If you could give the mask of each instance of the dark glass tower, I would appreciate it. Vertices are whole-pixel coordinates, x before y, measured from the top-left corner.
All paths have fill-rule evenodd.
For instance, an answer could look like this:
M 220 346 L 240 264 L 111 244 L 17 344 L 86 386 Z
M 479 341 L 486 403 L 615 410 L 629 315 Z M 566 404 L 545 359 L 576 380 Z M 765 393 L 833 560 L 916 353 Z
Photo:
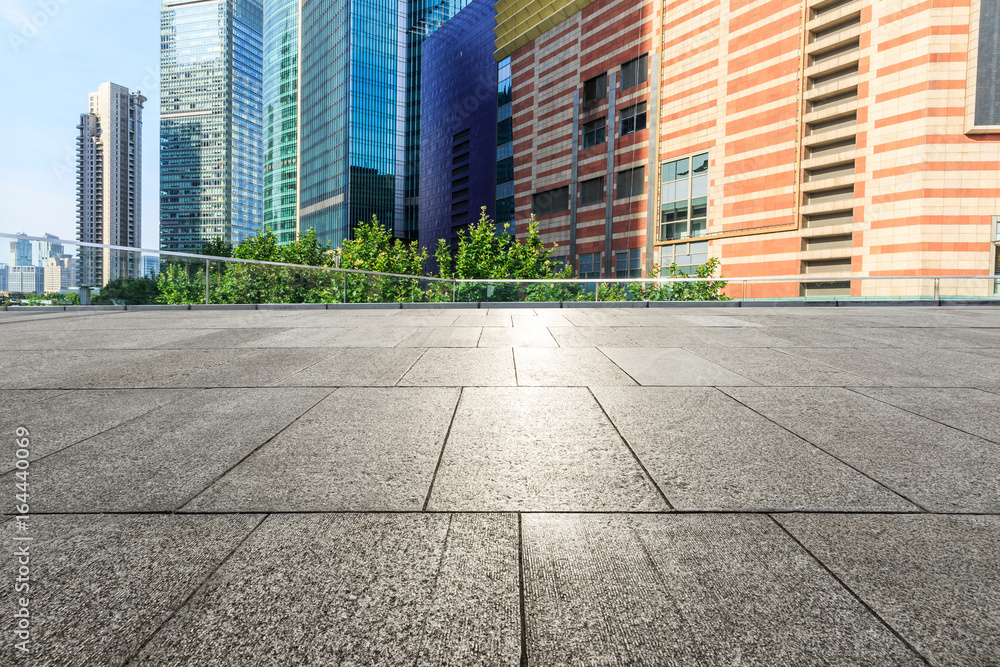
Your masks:
M 299 120 L 299 229 L 315 228 L 319 238 L 338 244 L 350 237 L 352 226 L 375 215 L 398 237 L 416 238 L 419 200 L 419 153 L 420 55 L 424 39 L 465 5 L 465 0 L 456 3 L 427 0 L 301 0 Z
M 263 223 L 277 234 L 279 244 L 284 245 L 295 241 L 297 228 L 298 108 L 298 60 L 299 0 L 267 0 L 264 7 L 263 122 L 264 145 L 263 180 Z
M 217 236 L 234 243 L 259 232 L 262 224 L 262 31 L 263 13 L 261 0 L 162 0 L 161 21 L 160 248 L 171 250 L 196 249 Z

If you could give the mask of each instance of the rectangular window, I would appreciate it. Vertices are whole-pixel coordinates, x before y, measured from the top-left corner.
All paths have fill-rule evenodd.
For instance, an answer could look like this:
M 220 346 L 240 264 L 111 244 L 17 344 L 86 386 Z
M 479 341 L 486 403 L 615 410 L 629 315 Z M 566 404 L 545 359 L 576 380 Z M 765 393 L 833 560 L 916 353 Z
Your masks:
M 583 97 L 582 101 L 584 105 L 589 105 L 596 104 L 605 100 L 607 95 L 607 74 L 601 74 L 584 82 Z
M 669 240 L 704 236 L 707 232 L 708 154 L 704 153 L 664 163 L 661 168 L 661 219 L 659 240 Z
M 631 197 L 643 195 L 645 192 L 644 184 L 645 178 L 645 166 L 639 167 L 618 172 L 617 177 L 617 199 L 623 199 Z
M 708 241 L 684 243 L 660 247 L 660 266 L 665 268 L 675 264 L 680 272 L 689 275 L 693 274 L 697 268 L 708 262 Z
M 601 257 L 602 253 L 596 253 L 579 255 L 579 266 L 578 277 L 581 279 L 599 279 L 601 275 Z
M 604 176 L 587 180 L 580 182 L 580 206 L 586 206 L 603 203 L 604 201 Z
M 569 189 L 567 185 L 562 187 L 553 189 L 534 194 L 532 200 L 532 211 L 534 215 L 540 216 L 567 211 L 569 210 Z
M 647 106 L 645 102 L 642 102 L 625 108 L 620 112 L 621 130 L 620 134 L 623 136 L 646 129 L 646 116 Z
M 983 0 L 980 11 L 978 51 L 976 75 L 975 118 L 975 126 L 993 126 L 1000 125 L 1000 37 L 1000 2 Z
M 615 278 L 637 278 L 641 277 L 641 249 L 636 248 L 616 252 L 615 259 Z
M 586 148 L 605 143 L 606 138 L 606 118 L 602 118 L 583 124 L 583 148 Z
M 496 183 L 504 183 L 513 181 L 513 158 L 509 157 L 501 160 L 498 160 L 496 164 Z
M 642 56 L 624 63 L 621 67 L 621 90 L 623 91 L 644 83 L 648 80 L 648 54 L 643 54 Z
M 513 141 L 513 136 L 512 119 L 508 118 L 497 123 L 497 147 Z

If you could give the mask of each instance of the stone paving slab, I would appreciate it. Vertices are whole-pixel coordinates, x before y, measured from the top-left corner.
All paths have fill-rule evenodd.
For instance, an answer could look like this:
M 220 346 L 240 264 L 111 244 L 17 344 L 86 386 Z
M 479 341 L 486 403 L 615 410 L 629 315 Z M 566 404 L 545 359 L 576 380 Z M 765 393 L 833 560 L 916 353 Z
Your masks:
M 781 515 L 777 520 L 883 619 L 934 665 L 1000 665 L 1000 558 L 996 557 L 1000 538 L 1000 516 L 899 516 Z
M 349 388 L 336 390 L 271 441 L 253 453 L 185 507 L 184 511 L 236 512 L 371 511 L 420 511 L 424 506 L 459 394 L 458 388 Z
M 588 390 L 581 388 L 468 388 L 464 390 L 447 441 L 428 507 L 436 511 L 620 511 L 667 510 L 667 506 Z
M 33 461 L 106 431 L 190 394 L 192 390 L 172 389 L 140 389 L 136 390 L 82 390 L 62 392 L 0 391 L 0 404 L 4 405 L 0 418 L 0 432 L 11 435 L 19 427 L 28 428 L 31 446 L 28 460 Z M 14 470 L 14 459 L 6 456 L 0 463 L 0 474 Z
M 513 352 L 511 348 L 456 348 L 450 349 L 432 348 L 427 351 L 400 380 L 400 386 L 516 386 Z
M 995 444 L 842 388 L 733 388 L 723 389 L 730 396 L 890 488 L 925 509 L 941 512 L 1000 512 L 1000 448 Z
M 748 349 L 715 347 L 708 347 L 700 344 L 686 347 L 687 350 L 706 360 L 765 386 L 859 386 L 876 384 L 874 381 L 815 362 L 810 362 L 790 355 L 779 349 L 759 348 Z
M 947 391 L 936 389 L 918 388 L 852 387 L 854 391 L 933 420 L 954 428 L 1000 444 L 1000 397 L 986 390 L 953 388 Z
M 531 665 L 655 665 L 923 665 L 923 661 L 876 619 L 831 576 L 766 516 L 702 515 L 689 516 L 649 515 L 525 515 L 523 519 L 527 655 Z
M 484 327 L 477 346 L 482 347 L 545 348 L 559 347 L 557 343 L 547 328 L 542 326 L 530 327 L 521 326 L 517 327 Z
M 15 592 L 12 585 L 4 585 L 0 596 L 5 612 L 2 622 L 4 639 L 0 653 L 4 665 L 122 665 L 133 656 L 256 526 L 263 517 L 239 515 L 207 516 L 144 515 L 77 515 L 35 516 L 31 518 L 30 611 L 32 618 L 29 659 L 14 653 L 12 619 Z M 9 521 L 0 526 L 6 556 L 14 551 L 15 522 Z M 5 557 L 2 563 L 5 583 L 13 581 L 15 558 Z
M 333 351 L 332 355 L 279 381 L 278 386 L 315 386 L 328 387 L 353 386 L 357 387 L 372 386 L 394 386 L 426 351 L 419 348 L 398 347 L 396 348 L 343 348 Z
M 483 327 L 438 327 L 421 327 L 410 334 L 399 343 L 398 347 L 409 347 L 424 348 L 431 347 L 440 348 L 463 347 L 477 347 L 483 332 Z
M 242 545 L 194 597 L 154 636 L 132 663 L 138 665 L 184 663 L 196 655 L 202 664 L 252 665 L 257 664 L 384 665 L 425 664 L 465 664 L 518 665 L 520 660 L 520 621 L 517 564 L 517 520 L 510 515 L 349 515 L 272 515 Z
M 635 385 L 635 381 L 598 349 L 578 349 L 570 348 L 553 350 L 524 348 L 514 348 L 518 386 L 584 386 L 607 385 Z
M 600 348 L 604 353 L 626 373 L 643 386 L 753 386 L 758 383 L 722 367 L 686 350 L 681 349 L 627 348 Z
M 916 507 L 882 485 L 847 466 L 713 388 L 596 387 L 595 396 L 672 505 L 678 510 L 723 511 L 919 511 Z
M 983 363 L 980 357 L 972 353 L 957 350 L 939 349 L 930 354 L 924 349 L 854 349 L 794 348 L 786 352 L 804 359 L 821 363 L 889 386 L 936 387 L 962 387 L 995 386 L 1000 383 L 1000 365 Z
M 131 421 L 35 462 L 32 466 L 32 476 L 39 480 L 32 496 L 31 509 L 35 512 L 168 512 L 181 507 L 254 450 L 278 433 L 328 394 L 326 389 L 276 388 L 272 389 L 213 389 L 196 392 Z M 14 488 L 13 472 L 0 477 L 0 488 Z

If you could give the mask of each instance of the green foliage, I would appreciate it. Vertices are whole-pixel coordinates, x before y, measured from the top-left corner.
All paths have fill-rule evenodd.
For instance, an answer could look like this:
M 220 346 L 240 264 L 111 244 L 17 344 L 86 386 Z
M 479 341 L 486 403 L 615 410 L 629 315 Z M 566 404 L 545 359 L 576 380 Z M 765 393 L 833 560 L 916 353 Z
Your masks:
M 93 295 L 91 301 L 95 305 L 110 305 L 115 301 L 124 302 L 125 305 L 143 305 L 157 303 L 159 292 L 157 280 L 146 277 L 132 279 L 118 278 L 111 281 L 101 289 L 99 294 Z M 75 295 L 78 301 L 79 295 Z
M 205 288 L 205 268 L 185 262 L 167 262 L 164 257 L 161 261 L 160 272 L 156 280 L 158 293 L 157 302 L 161 304 L 179 305 L 204 302 Z
M 219 237 L 217 237 L 208 241 L 200 250 L 200 254 L 218 257 L 233 257 L 234 248 L 231 242 L 226 241 Z
M 373 216 L 370 221 L 358 223 L 351 238 L 332 254 L 333 264 L 342 269 L 415 276 L 413 279 L 359 274 L 343 274 L 337 279 L 341 292 L 339 301 L 355 303 L 402 302 L 425 301 L 423 284 L 431 281 L 421 281 L 418 276 L 423 276 L 429 253 L 416 244 L 393 238 L 388 229 Z M 437 291 L 435 300 L 450 299 L 450 291 Z
M 653 301 L 727 301 L 731 299 L 723 293 L 728 282 L 721 279 L 694 283 L 679 282 L 671 283 L 637 283 L 633 285 L 634 296 L 638 299 Z M 692 275 L 684 274 L 674 263 L 667 267 L 667 277 L 676 278 L 713 278 L 719 267 L 719 259 L 714 257 L 705 264 L 697 267 Z M 661 267 L 655 264 L 649 278 L 661 277 Z

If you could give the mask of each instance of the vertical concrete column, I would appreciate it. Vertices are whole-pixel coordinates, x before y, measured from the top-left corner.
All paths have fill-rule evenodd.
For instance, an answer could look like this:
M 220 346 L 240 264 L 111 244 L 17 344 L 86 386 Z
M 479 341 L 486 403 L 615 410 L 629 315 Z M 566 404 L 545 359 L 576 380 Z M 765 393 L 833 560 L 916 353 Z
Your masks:
M 613 208 L 615 192 L 614 168 L 617 131 L 616 114 L 616 92 L 617 84 L 616 80 L 617 72 L 613 72 L 608 75 L 608 91 L 609 101 L 607 125 L 607 163 L 605 184 L 606 196 L 605 244 L 604 254 L 605 278 L 613 278 L 614 264 L 612 245 L 613 229 Z
M 658 51 L 652 51 L 650 55 L 652 70 L 650 74 L 650 89 L 649 116 L 650 120 L 647 124 L 649 136 L 648 143 L 648 160 L 647 177 L 648 181 L 647 204 L 646 251 L 645 271 L 647 275 L 651 273 L 654 261 L 654 240 L 658 233 L 658 223 L 659 217 L 658 208 L 660 187 L 658 167 L 659 159 L 660 114 L 659 109 L 660 80 L 659 76 L 660 66 L 660 55 Z
M 579 89 L 575 89 L 573 95 L 572 155 L 571 164 L 570 207 L 569 252 L 567 260 L 568 264 L 575 269 L 576 263 L 577 218 L 578 192 L 578 163 L 579 139 L 580 97 Z

